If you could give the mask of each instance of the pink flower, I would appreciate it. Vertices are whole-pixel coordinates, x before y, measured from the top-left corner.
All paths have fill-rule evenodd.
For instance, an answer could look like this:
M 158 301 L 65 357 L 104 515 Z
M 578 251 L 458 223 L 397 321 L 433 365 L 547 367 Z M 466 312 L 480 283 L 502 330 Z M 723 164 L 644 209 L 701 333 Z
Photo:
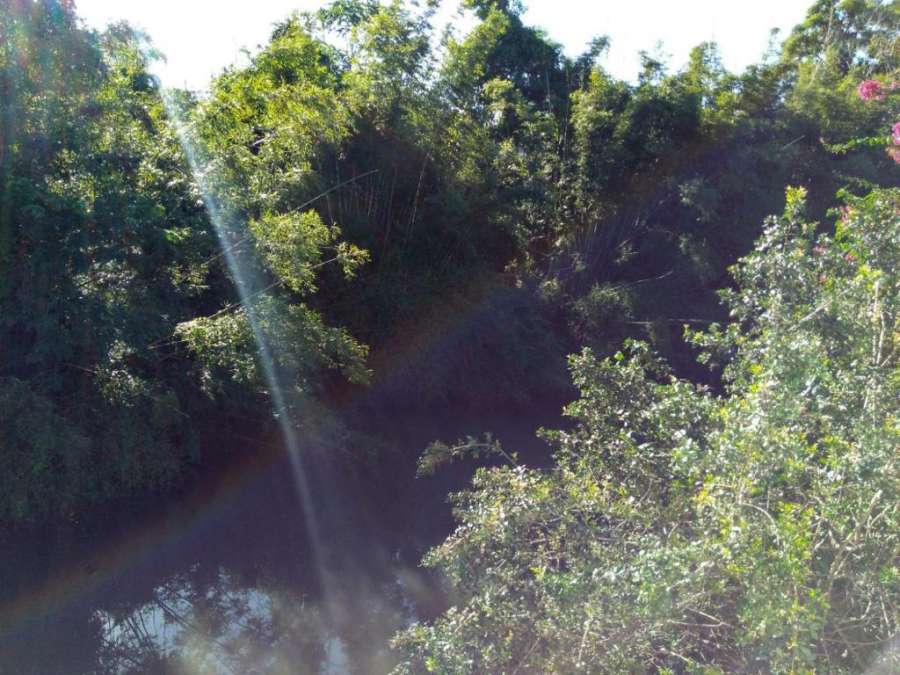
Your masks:
M 900 147 L 891 147 L 887 149 L 887 153 L 895 163 L 900 164 Z
M 860 98 L 867 101 L 872 100 L 883 100 L 885 95 L 879 82 L 872 80 L 865 80 L 859 84 L 857 92 Z
M 892 140 L 895 145 L 900 145 L 900 121 L 893 123 L 892 130 Z
M 847 252 L 844 256 L 844 260 L 848 262 L 852 262 L 856 261 L 856 257 L 854 254 Z

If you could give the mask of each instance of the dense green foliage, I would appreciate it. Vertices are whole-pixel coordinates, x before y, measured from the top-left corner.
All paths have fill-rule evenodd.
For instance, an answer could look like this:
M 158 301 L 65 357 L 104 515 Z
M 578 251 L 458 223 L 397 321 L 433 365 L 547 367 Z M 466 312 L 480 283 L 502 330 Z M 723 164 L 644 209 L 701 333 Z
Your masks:
M 789 192 L 786 216 L 769 222 L 755 250 L 736 267 L 738 290 L 726 294 L 734 324 L 694 335 L 712 353 L 729 355 L 726 395 L 718 396 L 677 378 L 640 342 L 602 361 L 587 349 L 570 360 L 581 397 L 566 410 L 578 423 L 573 431 L 547 434 L 557 448 L 553 468 L 545 471 L 519 466 L 509 454 L 510 467 L 479 470 L 473 490 L 455 497 L 460 528 L 427 559 L 444 570 L 463 600 L 432 626 L 414 625 L 399 641 L 412 657 L 400 672 L 860 672 L 883 657 L 885 673 L 899 665 L 891 644 L 900 629 L 900 454 L 900 385 L 897 341 L 900 337 L 900 193 L 878 192 L 849 202 L 833 236 L 821 234 L 802 218 L 803 190 Z M 440 446 L 425 457 L 426 467 L 435 463 Z
M 165 484 L 178 475 L 190 432 L 184 421 L 193 409 L 190 401 L 180 397 L 182 373 L 152 343 L 170 337 L 177 320 L 190 315 L 204 293 L 205 280 L 200 261 L 213 250 L 203 212 L 156 93 L 126 27 L 115 27 L 102 37 L 78 31 L 72 16 L 56 3 L 13 2 L 0 10 L 0 84 L 3 99 L 0 230 L 0 339 L 2 345 L 0 413 L 4 469 L 1 479 L 0 517 L 17 519 L 47 510 L 69 510 L 87 501 L 138 486 Z
M 636 82 L 619 81 L 600 65 L 610 39 L 599 35 L 584 54 L 570 58 L 540 30 L 524 24 L 518 1 L 465 0 L 475 25 L 467 35 L 433 36 L 434 3 L 337 0 L 321 11 L 288 16 L 244 66 L 226 69 L 203 94 L 163 89 L 147 70 L 154 54 L 143 37 L 124 25 L 88 31 L 65 0 L 11 0 L 0 9 L 0 524 L 80 515 L 87 505 L 174 485 L 238 430 L 262 437 L 274 421 L 304 425 L 304 415 L 371 385 L 385 409 L 499 407 L 567 395 L 565 354 L 580 397 L 567 408 L 575 428 L 547 434 L 556 451 L 551 467 L 530 469 L 492 442 L 433 446 L 422 466 L 431 471 L 445 458 L 473 452 L 499 454 L 510 466 L 479 470 L 472 490 L 456 497 L 460 528 L 427 559 L 446 574 L 457 600 L 447 613 L 398 637 L 406 672 L 856 672 L 877 664 L 898 628 L 898 375 L 900 111 L 900 6 L 896 0 L 818 0 L 782 45 L 740 75 L 724 70 L 715 44 L 700 44 L 678 72 L 646 54 Z
M 305 392 L 316 388 L 309 380 L 324 369 L 341 369 L 354 379 L 365 379 L 364 348 L 300 301 L 315 289 L 316 270 L 333 261 L 348 273 L 365 257 L 314 213 L 292 210 L 288 195 L 313 140 L 342 128 L 331 116 L 318 118 L 287 89 L 288 106 L 272 101 L 272 126 L 304 123 L 304 134 L 295 129 L 275 155 L 240 153 L 241 127 L 226 119 L 199 139 L 193 175 L 179 139 L 182 129 L 170 116 L 155 82 L 148 74 L 140 37 L 120 25 L 99 36 L 80 29 L 65 4 L 24 2 L 5 4 L 1 12 L 3 112 L 0 229 L 0 341 L 1 345 L 0 441 L 5 461 L 0 484 L 0 520 L 18 520 L 50 512 L 72 514 L 87 503 L 142 489 L 165 486 L 180 478 L 186 462 L 198 459 L 200 440 L 216 445 L 208 433 L 236 414 L 261 417 L 264 390 L 246 317 L 252 311 L 274 343 L 291 347 L 276 354 Z M 258 274 L 285 288 L 285 294 L 256 294 L 251 303 L 238 303 L 204 201 L 227 223 L 251 222 L 245 240 L 259 250 Z M 258 69 L 230 79 L 234 88 L 266 76 L 266 52 Z M 202 110 L 192 125 L 205 129 Z M 282 174 L 274 170 L 279 161 L 289 166 Z M 319 102 L 320 89 L 308 94 Z

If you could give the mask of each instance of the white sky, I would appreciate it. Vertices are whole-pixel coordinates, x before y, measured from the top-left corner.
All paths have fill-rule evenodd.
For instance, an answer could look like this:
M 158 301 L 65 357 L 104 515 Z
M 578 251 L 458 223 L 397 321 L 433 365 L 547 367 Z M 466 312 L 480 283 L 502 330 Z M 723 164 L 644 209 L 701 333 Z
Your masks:
M 636 78 L 639 49 L 653 52 L 660 41 L 674 69 L 685 63 L 690 48 L 705 40 L 718 41 L 726 67 L 737 72 L 760 59 L 768 44 L 770 28 L 780 28 L 783 35 L 804 18 L 812 0 L 595 0 L 525 0 L 529 8 L 525 16 L 525 23 L 543 27 L 552 39 L 562 44 L 570 55 L 579 54 L 592 37 L 605 34 L 612 38 L 612 47 L 603 65 L 619 78 Z M 325 4 L 325 0 L 151 0 L 77 0 L 78 13 L 90 27 L 102 28 L 109 22 L 123 19 L 148 32 L 157 48 L 167 56 L 167 63 L 156 68 L 165 85 L 204 89 L 212 75 L 239 59 L 242 48 L 254 49 L 267 41 L 272 25 L 294 10 L 315 9 Z M 457 0 L 444 0 L 443 17 L 453 15 Z

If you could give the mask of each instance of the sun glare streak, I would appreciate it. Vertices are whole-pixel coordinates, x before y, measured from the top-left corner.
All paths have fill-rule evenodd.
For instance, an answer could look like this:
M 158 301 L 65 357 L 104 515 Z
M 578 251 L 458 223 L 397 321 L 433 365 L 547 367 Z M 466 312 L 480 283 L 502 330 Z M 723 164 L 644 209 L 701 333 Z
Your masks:
M 302 456 L 299 437 L 292 420 L 285 390 L 271 354 L 271 350 L 262 329 L 254 303 L 265 289 L 239 254 L 235 241 L 238 237 L 240 225 L 220 202 L 209 182 L 209 168 L 203 165 L 183 111 L 171 92 L 162 86 L 162 99 L 201 195 L 204 205 L 215 230 L 225 260 L 253 335 L 259 355 L 259 362 L 267 385 L 281 433 L 288 451 L 303 515 L 320 580 L 324 582 L 325 569 L 322 563 L 322 540 Z

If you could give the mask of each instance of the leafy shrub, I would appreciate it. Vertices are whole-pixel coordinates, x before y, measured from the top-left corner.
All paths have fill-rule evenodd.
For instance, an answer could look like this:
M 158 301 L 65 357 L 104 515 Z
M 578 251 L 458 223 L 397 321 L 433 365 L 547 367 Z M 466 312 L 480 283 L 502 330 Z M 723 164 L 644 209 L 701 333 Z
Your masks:
M 803 220 L 804 190 L 789 190 L 785 216 L 769 221 L 754 251 L 734 269 L 739 288 L 725 294 L 734 323 L 693 336 L 696 343 L 730 360 L 727 393 L 721 397 L 673 377 L 645 346 L 637 343 L 611 358 L 598 361 L 589 350 L 571 358 L 571 371 L 582 396 L 566 410 L 578 423 L 573 431 L 547 434 L 556 446 L 555 465 L 545 472 L 515 465 L 478 471 L 471 490 L 454 497 L 459 528 L 425 560 L 445 572 L 460 600 L 433 624 L 415 624 L 395 640 L 408 657 L 397 673 L 626 672 L 860 672 L 869 667 L 899 668 L 898 654 L 890 649 L 900 629 L 900 356 L 900 191 L 876 191 L 864 198 L 849 198 L 833 235 L 817 235 L 817 226 Z

